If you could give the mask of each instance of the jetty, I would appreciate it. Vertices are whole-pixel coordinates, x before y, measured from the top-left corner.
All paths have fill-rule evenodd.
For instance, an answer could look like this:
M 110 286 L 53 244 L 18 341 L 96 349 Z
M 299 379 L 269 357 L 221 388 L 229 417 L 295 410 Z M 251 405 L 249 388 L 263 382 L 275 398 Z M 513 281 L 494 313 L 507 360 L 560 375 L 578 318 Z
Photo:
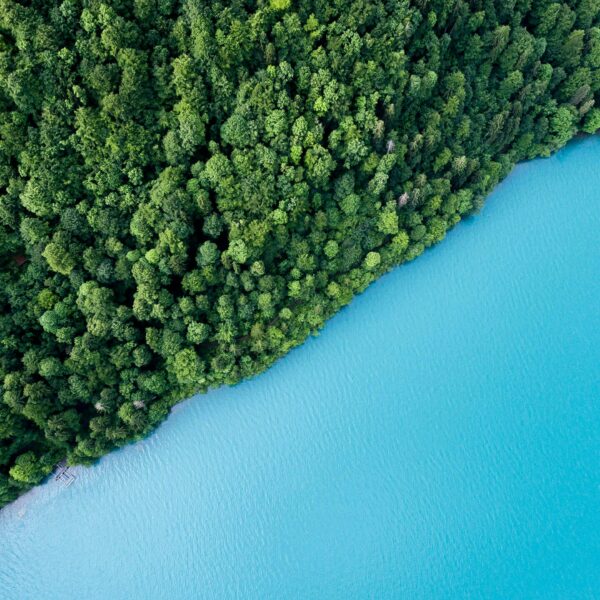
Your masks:
M 77 477 L 71 471 L 70 467 L 66 463 L 66 461 L 62 461 L 57 464 L 54 479 L 64 487 L 68 487 L 75 481 Z

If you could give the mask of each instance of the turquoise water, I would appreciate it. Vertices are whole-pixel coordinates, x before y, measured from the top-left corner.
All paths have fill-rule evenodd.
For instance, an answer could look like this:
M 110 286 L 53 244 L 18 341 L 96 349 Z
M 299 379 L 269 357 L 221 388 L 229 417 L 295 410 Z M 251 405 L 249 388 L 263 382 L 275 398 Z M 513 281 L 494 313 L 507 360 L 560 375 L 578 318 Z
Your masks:
M 600 282 L 600 138 L 576 142 L 552 158 L 519 166 L 491 197 L 481 215 L 457 227 L 441 245 L 376 283 L 327 325 L 323 333 L 292 353 L 264 375 L 234 388 L 221 390 L 180 405 L 154 436 L 107 457 L 92 469 L 77 469 L 78 479 L 69 489 L 48 482 L 0 512 L 0 599 L 10 600 L 292 599 L 406 598 L 411 599 L 559 599 L 600 598 Z

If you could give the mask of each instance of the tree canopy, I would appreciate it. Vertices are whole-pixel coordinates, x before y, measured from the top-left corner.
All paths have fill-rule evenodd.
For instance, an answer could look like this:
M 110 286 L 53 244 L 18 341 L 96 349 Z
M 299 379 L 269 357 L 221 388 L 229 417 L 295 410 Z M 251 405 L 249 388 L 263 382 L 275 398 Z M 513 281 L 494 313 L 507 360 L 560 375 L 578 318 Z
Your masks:
M 0 506 L 45 478 L 60 459 L 86 465 L 115 448 L 146 436 L 181 398 L 257 374 L 303 340 L 384 272 L 419 255 L 462 219 L 479 209 L 489 191 L 521 160 L 550 154 L 580 131 L 595 132 L 600 125 L 600 2 L 585 0 L 0 0 Z

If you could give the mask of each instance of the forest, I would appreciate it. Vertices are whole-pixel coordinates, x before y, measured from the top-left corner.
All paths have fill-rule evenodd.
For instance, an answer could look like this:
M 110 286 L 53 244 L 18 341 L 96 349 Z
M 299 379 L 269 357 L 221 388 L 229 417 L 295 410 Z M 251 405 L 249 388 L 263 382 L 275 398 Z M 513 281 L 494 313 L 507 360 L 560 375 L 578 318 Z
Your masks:
M 181 399 L 258 374 L 322 327 L 323 323 L 378 277 L 442 240 L 451 227 L 481 210 L 485 197 L 518 161 L 549 155 L 579 133 L 595 133 L 600 121 L 600 1 L 591 0 L 0 0 L 0 507 L 49 476 L 57 461 L 89 465 L 110 451 L 148 435 Z M 514 223 L 516 237 L 536 223 Z

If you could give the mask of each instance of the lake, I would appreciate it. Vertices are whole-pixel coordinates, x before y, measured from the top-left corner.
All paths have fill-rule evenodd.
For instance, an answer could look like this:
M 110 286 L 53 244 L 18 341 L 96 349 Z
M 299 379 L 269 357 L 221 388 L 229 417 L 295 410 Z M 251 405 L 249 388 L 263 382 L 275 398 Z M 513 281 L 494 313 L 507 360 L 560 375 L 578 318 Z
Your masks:
M 554 157 L 519 165 L 489 198 L 482 214 L 459 225 L 442 244 L 377 282 L 328 323 L 321 334 L 295 350 L 266 373 L 234 388 L 222 389 L 181 404 L 151 438 L 108 456 L 92 469 L 76 468 L 77 481 L 67 489 L 50 480 L 0 512 L 0 596 L 1 600 L 308 599 L 599 599 L 600 593 L 600 137 L 576 141 Z

